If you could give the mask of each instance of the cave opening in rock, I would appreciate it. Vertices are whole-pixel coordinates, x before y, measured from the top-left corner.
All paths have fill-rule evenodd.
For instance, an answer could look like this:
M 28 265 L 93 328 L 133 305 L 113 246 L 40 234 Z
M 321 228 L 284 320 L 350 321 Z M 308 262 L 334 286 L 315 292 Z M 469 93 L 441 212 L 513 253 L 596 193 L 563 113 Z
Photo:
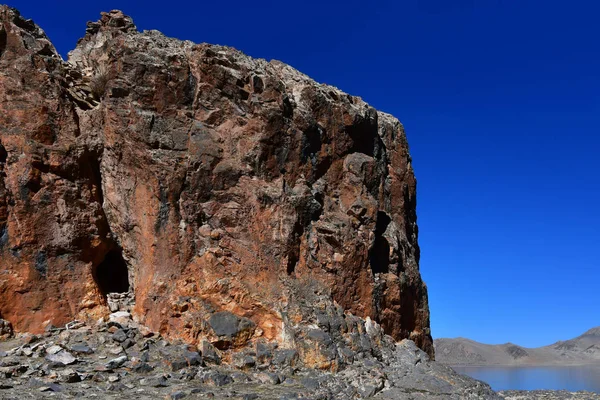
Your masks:
M 121 249 L 114 249 L 109 251 L 102 262 L 95 268 L 94 275 L 95 280 L 101 293 L 105 296 L 110 293 L 123 293 L 128 292 L 130 288 L 127 264 L 123 258 Z
M 6 163 L 8 156 L 8 154 L 4 146 L 0 143 L 0 163 Z
M 383 235 L 392 219 L 384 212 L 378 211 L 375 230 L 375 239 L 369 254 L 369 263 L 372 270 L 373 274 L 389 272 L 390 256 L 390 247 L 388 241 Z

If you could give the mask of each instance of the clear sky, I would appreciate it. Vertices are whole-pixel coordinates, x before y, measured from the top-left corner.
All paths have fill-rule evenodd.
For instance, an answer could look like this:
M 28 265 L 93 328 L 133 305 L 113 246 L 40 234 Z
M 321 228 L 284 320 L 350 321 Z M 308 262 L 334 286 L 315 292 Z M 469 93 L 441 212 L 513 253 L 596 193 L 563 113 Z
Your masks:
M 489 343 L 513 342 L 533 347 L 572 337 L 600 323 L 600 1 L 511 0 L 303 1 L 91 1 L 54 1 L 16 0 L 7 2 L 42 26 L 64 56 L 84 33 L 86 21 L 99 19 L 99 12 L 117 8 L 132 16 L 139 29 L 158 29 L 171 36 L 194 41 L 230 45 L 256 57 L 282 60 L 320 81 L 362 97 L 377 108 L 396 115 L 405 124 L 418 181 L 418 213 L 422 253 L 421 270 L 429 288 L 433 337 L 462 336 Z

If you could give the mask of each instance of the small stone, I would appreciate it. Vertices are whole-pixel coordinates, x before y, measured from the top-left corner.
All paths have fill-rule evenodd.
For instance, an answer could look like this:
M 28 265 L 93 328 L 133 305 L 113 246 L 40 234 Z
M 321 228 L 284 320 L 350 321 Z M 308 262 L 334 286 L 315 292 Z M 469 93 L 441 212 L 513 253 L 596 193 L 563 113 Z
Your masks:
M 119 303 L 114 301 L 108 300 L 108 306 L 110 311 L 113 312 L 117 312 L 119 309 Z
M 136 373 L 148 373 L 154 370 L 154 368 L 150 365 L 145 362 L 141 362 L 136 364 L 132 367 L 132 371 Z
M 164 375 L 160 375 L 160 376 L 151 377 L 142 379 L 140 380 L 140 384 L 144 386 L 159 387 L 166 387 L 168 386 L 167 379 Z
M 175 356 L 168 360 L 165 360 L 165 363 L 169 365 L 172 371 L 177 371 L 182 369 L 188 367 L 188 363 L 186 359 L 182 356 Z
M 118 311 L 109 315 L 109 323 L 116 323 L 120 325 L 120 327 L 129 327 L 133 321 L 132 322 L 132 317 L 130 313 L 125 311 Z
M 117 342 L 120 343 L 124 342 L 127 338 L 127 335 L 124 330 L 120 329 L 119 329 L 112 335 L 112 339 Z
M 315 390 L 319 388 L 320 387 L 320 383 L 318 379 L 311 377 L 306 377 L 301 380 L 301 384 L 305 387 L 310 390 Z
M 246 383 L 251 381 L 250 377 L 246 374 L 238 371 L 235 371 L 231 373 L 231 377 L 232 377 L 235 383 Z
M 253 357 L 246 354 L 239 354 L 239 353 L 234 355 L 233 360 L 233 364 L 236 368 L 245 370 L 248 369 L 253 368 L 256 364 L 255 360 Z
M 124 391 L 127 387 L 121 383 L 117 382 L 113 383 L 109 383 L 108 387 L 107 385 L 107 390 L 110 391 Z
M 287 366 L 295 366 L 298 359 L 298 351 L 291 349 L 282 349 L 284 350 L 279 350 L 275 352 L 272 363 L 275 365 L 284 367 Z
M 115 375 L 112 375 L 108 377 L 108 381 L 111 383 L 118 382 L 120 380 L 119 376 Z
M 259 341 L 256 345 L 256 355 L 258 363 L 263 363 L 268 364 L 272 360 L 273 354 L 273 348 L 274 346 L 270 344 L 263 341 Z
M 262 383 L 276 385 L 281 383 L 281 381 L 278 375 L 274 373 L 267 372 L 265 373 L 261 373 L 256 376 L 257 380 Z
M 185 349 L 183 352 L 183 356 L 186 360 L 189 365 L 192 366 L 197 366 L 202 364 L 202 358 L 200 354 L 198 352 L 192 351 Z
M 128 359 L 128 357 L 126 356 L 123 356 L 116 358 L 109 361 L 105 366 L 108 369 L 115 369 L 121 367 Z
M 77 362 L 77 358 L 76 358 L 71 354 L 65 350 L 62 350 L 54 354 L 50 354 L 46 356 L 46 360 L 47 360 L 54 363 L 60 363 L 65 365 L 69 365 L 73 364 Z
M 82 343 L 78 343 L 71 346 L 70 349 L 72 352 L 79 354 L 92 354 L 95 352 L 86 344 Z
M 217 351 L 212 344 L 205 340 L 201 343 L 201 348 L 202 356 L 204 360 L 210 362 L 208 363 L 220 364 L 221 360 L 221 359 Z
M 60 372 L 60 379 L 62 382 L 69 383 L 74 383 L 79 382 L 82 380 L 80 376 L 77 372 L 72 369 L 64 369 L 66 370 Z
M 182 391 L 176 391 L 166 396 L 167 400 L 179 400 L 184 398 L 187 397 L 187 393 Z
M 207 384 L 219 387 L 227 385 L 233 383 L 233 379 L 228 375 L 223 373 L 217 372 L 212 372 L 205 374 L 202 378 L 203 382 Z
M 75 320 L 66 324 L 65 327 L 68 330 L 75 330 L 84 327 L 85 324 L 84 323 L 80 321 Z
M 44 386 L 40 387 L 38 390 L 41 392 L 62 392 L 63 390 L 62 386 L 52 383 L 51 384 Z
M 59 352 L 64 349 L 61 346 L 57 345 L 52 345 L 46 349 L 46 353 L 50 355 L 51 355 L 55 354 Z

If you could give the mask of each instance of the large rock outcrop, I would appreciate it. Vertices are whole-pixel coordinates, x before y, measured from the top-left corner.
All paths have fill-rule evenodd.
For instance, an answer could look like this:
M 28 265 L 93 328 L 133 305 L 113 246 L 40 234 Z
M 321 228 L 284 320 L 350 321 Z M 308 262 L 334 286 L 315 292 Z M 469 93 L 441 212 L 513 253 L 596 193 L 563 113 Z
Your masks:
M 407 337 L 433 356 L 426 288 L 420 277 L 416 217 L 416 185 L 403 127 L 396 119 L 331 86 L 320 84 L 281 62 L 253 59 L 231 48 L 174 40 L 154 31 L 138 32 L 131 19 L 118 11 L 104 13 L 100 21 L 88 24 L 87 32 L 64 63 L 41 29 L 4 5 L 0 9 L 0 315 L 18 331 L 40 331 L 46 323 L 63 324 L 74 319 L 96 319 L 108 313 L 107 297 L 116 292 L 131 292 L 135 300 L 132 312 L 139 322 L 170 337 L 197 343 L 209 342 L 221 349 L 245 345 L 249 340 L 266 339 L 290 347 L 302 337 L 305 361 L 321 368 L 334 368 L 337 356 L 318 349 L 329 340 L 301 326 L 322 326 L 346 336 L 354 332 L 343 316 L 372 319 L 397 341 Z M 312 333 L 316 348 L 310 350 Z

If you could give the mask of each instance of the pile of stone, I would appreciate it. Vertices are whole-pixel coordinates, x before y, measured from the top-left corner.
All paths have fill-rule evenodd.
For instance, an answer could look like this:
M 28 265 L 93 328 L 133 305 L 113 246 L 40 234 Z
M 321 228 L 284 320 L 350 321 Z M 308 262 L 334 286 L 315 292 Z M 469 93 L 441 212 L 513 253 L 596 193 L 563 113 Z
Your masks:
M 274 343 L 259 341 L 245 348 L 220 350 L 207 341 L 195 346 L 168 340 L 157 333 L 135 323 L 128 312 L 119 311 L 92 327 L 76 321 L 61 327 L 48 325 L 43 335 L 21 334 L 0 343 L 0 398 L 6 399 L 43 398 L 48 397 L 71 398 L 128 399 L 153 398 L 179 399 L 188 398 L 284 399 L 425 398 L 429 390 L 446 391 L 444 398 L 496 398 L 487 385 L 456 375 L 449 369 L 430 362 L 428 356 L 409 341 L 378 350 L 379 354 L 365 353 L 337 372 L 307 368 L 303 366 L 295 349 L 281 349 Z M 314 328 L 312 338 L 322 346 L 337 345 Z M 464 380 L 465 385 L 449 384 L 444 379 Z

